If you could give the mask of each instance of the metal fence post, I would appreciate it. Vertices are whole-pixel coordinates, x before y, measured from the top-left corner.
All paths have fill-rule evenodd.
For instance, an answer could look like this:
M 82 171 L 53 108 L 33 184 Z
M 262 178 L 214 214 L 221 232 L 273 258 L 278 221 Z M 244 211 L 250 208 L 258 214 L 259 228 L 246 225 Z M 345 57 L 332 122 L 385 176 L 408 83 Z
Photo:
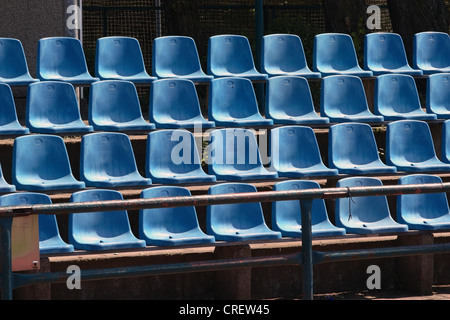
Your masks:
M 12 291 L 13 287 L 12 278 L 12 265 L 11 242 L 11 234 L 13 217 L 4 217 L 0 219 L 0 266 L 1 270 L 0 275 L 1 279 L 1 296 L 3 300 L 12 300 Z
M 300 199 L 301 212 L 302 234 L 302 274 L 303 294 L 305 300 L 313 300 L 313 267 L 312 244 L 312 236 L 311 215 L 313 199 Z

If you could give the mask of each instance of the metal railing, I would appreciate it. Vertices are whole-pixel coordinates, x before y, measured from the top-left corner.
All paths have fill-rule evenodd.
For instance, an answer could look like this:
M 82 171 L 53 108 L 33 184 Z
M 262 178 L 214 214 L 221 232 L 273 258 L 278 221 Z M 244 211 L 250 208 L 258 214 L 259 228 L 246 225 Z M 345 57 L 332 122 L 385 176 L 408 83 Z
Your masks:
M 81 281 L 143 276 L 143 275 L 162 275 L 193 272 L 237 269 L 241 268 L 292 265 L 302 266 L 303 297 L 307 300 L 313 300 L 313 266 L 322 263 L 363 259 L 395 257 L 450 252 L 450 243 L 428 245 L 400 246 L 389 248 L 381 248 L 326 252 L 312 251 L 312 240 L 311 209 L 314 199 L 330 199 L 369 196 L 449 192 L 450 188 L 450 183 L 440 183 L 436 184 L 426 184 L 316 189 L 300 190 L 255 192 L 217 195 L 205 195 L 161 198 L 72 203 L 23 206 L 10 206 L 0 207 L 0 248 L 2 253 L 0 259 L 0 280 L 2 299 L 11 300 L 13 289 L 36 284 L 65 282 L 68 274 L 64 272 L 50 272 L 26 274 L 12 272 L 11 243 L 11 234 L 12 218 L 37 214 L 54 214 L 58 215 L 85 212 L 129 210 L 169 207 L 198 206 L 251 202 L 268 202 L 300 199 L 302 228 L 302 245 L 299 253 L 264 257 L 253 257 L 249 258 L 152 265 L 132 267 L 98 269 L 81 271 Z

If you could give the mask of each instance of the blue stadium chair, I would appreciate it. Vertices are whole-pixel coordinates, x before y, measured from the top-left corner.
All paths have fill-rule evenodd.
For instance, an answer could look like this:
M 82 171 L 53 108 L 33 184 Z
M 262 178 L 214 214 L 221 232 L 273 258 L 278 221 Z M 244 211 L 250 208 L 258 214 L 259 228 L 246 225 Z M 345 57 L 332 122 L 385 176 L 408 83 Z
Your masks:
M 95 75 L 101 80 L 123 80 L 132 82 L 136 84 L 149 84 L 158 78 L 152 77 L 147 73 L 140 44 L 136 38 L 120 36 L 113 36 L 111 37 L 104 37 L 97 40 L 96 46 Z
M 92 84 L 90 90 L 88 117 L 90 123 L 93 127 L 95 131 L 149 131 L 155 129 L 155 124 L 145 121 L 142 114 L 141 106 L 135 85 L 131 81 L 115 80 L 104 80 Z
M 405 232 L 409 230 L 406 225 L 398 223 L 392 218 L 388 204 L 387 199 L 385 195 L 377 196 L 361 196 L 349 198 L 342 198 L 336 199 L 335 208 L 335 223 L 337 227 L 345 228 L 347 233 L 364 234 L 391 233 L 396 232 Z M 336 187 L 341 188 L 382 186 L 382 182 L 378 178 L 360 177 L 349 177 L 338 181 Z
M 202 168 L 200 154 L 193 134 L 187 130 L 179 129 L 173 130 L 160 130 L 149 133 L 147 139 L 147 150 L 145 168 L 145 175 L 157 183 L 176 184 L 183 183 L 206 183 L 216 181 L 216 177 L 205 173 Z
M 76 249 L 87 250 L 91 251 L 98 250 L 113 250 L 120 249 L 141 248 L 146 246 L 145 240 L 141 240 L 135 237 L 131 230 L 128 214 L 126 210 L 105 211 L 76 213 L 69 214 L 68 229 L 68 235 L 69 243 L 73 244 Z M 76 203 L 85 202 L 97 202 L 123 200 L 122 194 L 114 190 L 92 189 L 90 190 L 85 190 L 73 193 L 70 198 L 70 202 Z
M 209 96 L 208 117 L 210 121 L 214 121 L 217 126 L 233 127 L 242 126 L 268 126 L 273 125 L 273 120 L 264 118 L 259 112 L 257 99 L 253 85 L 250 80 L 243 78 L 233 77 L 214 79 L 210 85 Z
M 313 71 L 321 73 L 322 77 L 333 75 L 351 75 L 361 77 L 370 77 L 374 74 L 370 71 L 363 70 L 359 65 L 353 41 L 350 35 L 339 33 L 325 33 L 316 35 L 314 39 L 313 50 Z
M 215 237 L 205 234 L 200 228 L 195 207 L 190 205 L 189 207 L 158 208 L 150 209 L 141 209 L 139 212 L 139 238 L 145 240 L 147 245 L 166 246 L 172 246 L 215 243 Z M 141 197 L 146 199 L 153 198 L 176 197 L 187 197 L 191 196 L 190 191 L 186 188 L 174 186 L 160 186 L 146 189 L 142 191 Z
M 426 98 L 426 109 L 428 113 L 436 114 L 438 119 L 450 119 L 450 73 L 439 73 L 437 74 L 429 75 L 427 79 Z
M 40 214 L 38 218 L 39 228 L 39 248 L 40 254 L 62 253 L 75 251 L 73 245 L 65 243 L 60 235 L 56 217 L 55 215 Z M 0 197 L 0 206 L 10 206 L 31 205 L 42 204 L 46 205 L 52 203 L 51 199 L 47 194 L 28 192 L 22 192 L 20 193 L 15 193 L 4 195 Z
M 207 121 L 203 116 L 201 112 L 200 104 L 194 82 L 187 79 L 177 79 L 163 79 L 155 81 L 150 89 L 149 116 L 151 122 L 155 124 L 157 128 L 175 129 L 178 128 L 211 128 L 215 126 L 214 121 Z
M 415 34 L 413 41 L 413 67 L 422 70 L 425 75 L 436 73 L 450 73 L 450 37 L 448 33 L 440 32 L 423 32 Z
M 445 120 L 442 124 L 441 131 L 441 158 L 444 163 L 449 163 L 450 165 L 450 118 L 449 120 Z
M 13 147 L 12 166 L 12 182 L 19 190 L 38 191 L 60 190 L 67 189 L 81 189 L 85 188 L 85 183 L 77 180 L 73 176 L 67 151 L 64 141 L 60 136 L 39 134 L 22 136 L 15 139 Z
M 152 58 L 152 75 L 160 79 L 171 78 L 182 78 L 190 80 L 196 83 L 209 83 L 213 78 L 213 76 L 205 74 L 202 68 L 196 44 L 193 38 L 185 36 L 162 36 L 154 39 L 153 43 Z
M 278 173 L 279 177 L 296 177 L 319 176 L 334 176 L 338 175 L 338 170 L 327 168 L 323 163 L 318 144 L 314 131 L 310 127 L 298 126 L 283 126 L 272 129 L 270 133 L 270 142 L 271 168 Z
M 348 75 L 336 75 L 334 76 L 329 76 L 322 79 L 320 110 L 321 116 L 330 118 L 330 122 L 381 122 L 384 120 L 383 116 L 375 115 L 370 111 L 362 81 L 359 77 Z
M 246 36 L 238 35 L 217 35 L 209 38 L 207 56 L 207 73 L 217 78 L 220 77 L 241 77 L 246 78 L 252 81 L 266 81 L 269 75 L 261 73 L 256 69 L 250 44 Z
M 411 68 L 408 61 L 403 41 L 400 35 L 396 33 L 380 32 L 366 34 L 364 41 L 364 69 L 367 70 L 372 71 L 374 76 L 377 76 L 385 74 L 405 74 L 413 76 L 423 75 L 423 71 L 418 69 Z
M 358 174 L 393 173 L 397 171 L 396 166 L 388 166 L 381 161 L 378 151 L 378 149 L 374 134 L 371 127 L 367 124 L 359 123 L 344 123 L 331 126 L 329 130 L 328 159 L 329 167 L 337 169 L 343 174 Z
M 58 134 L 61 133 L 87 133 L 93 131 L 93 127 L 86 124 L 82 121 L 78 102 L 75 90 L 72 84 L 66 82 L 52 81 L 42 81 L 28 86 L 28 90 L 26 104 L 26 126 L 34 133 Z
M 68 82 L 74 85 L 88 85 L 100 79 L 91 76 L 88 70 L 85 55 L 80 40 L 70 37 L 50 37 L 38 40 L 37 59 L 37 77 L 42 81 L 61 81 Z
M 4 83 L 0 83 L 0 135 L 20 135 L 29 134 L 29 129 L 21 125 L 18 120 L 15 102 L 11 88 L 8 84 Z
M 2 166 L 0 164 L 0 193 L 6 193 L 15 192 L 16 190 L 16 186 L 14 185 L 9 184 L 5 179 L 4 175 L 3 174 Z
M 80 179 L 85 182 L 87 187 L 94 187 L 105 188 L 131 186 L 147 186 L 152 183 L 151 179 L 143 178 L 138 171 L 132 145 L 128 136 L 124 133 L 110 132 L 103 133 L 99 132 L 86 135 L 82 137 L 80 149 Z
M 301 208 L 299 200 L 290 200 L 286 201 L 276 201 L 272 202 L 272 229 L 275 231 L 280 231 L 284 237 L 302 237 Z M 322 199 L 314 199 L 312 205 L 311 214 L 312 236 L 315 237 L 324 237 L 345 235 L 346 233 L 344 228 L 338 228 L 330 222 L 324 200 Z M 320 186 L 317 182 L 308 180 L 291 180 L 280 182 L 275 184 L 273 188 L 274 191 L 280 191 L 310 189 L 320 189 Z
M 253 203 L 242 203 L 213 205 L 207 206 L 207 233 L 214 236 L 216 240 L 223 241 L 231 241 L 263 240 L 278 239 L 282 238 L 280 232 L 269 229 L 265 222 L 262 207 L 258 201 Z M 257 192 L 256 188 L 252 185 L 244 183 L 225 183 L 216 185 L 210 187 L 208 191 L 208 195 L 214 195 L 249 192 Z
M 210 143 L 207 149 L 208 172 L 215 175 L 218 180 L 240 181 L 258 179 L 278 179 L 278 173 L 269 171 L 263 166 L 260 153 L 255 135 L 252 130 L 237 128 L 214 129 L 210 134 Z
M 393 121 L 406 119 L 423 120 L 433 120 L 437 119 L 437 115 L 426 113 L 422 108 L 418 92 L 414 78 L 410 75 L 392 74 L 377 76 L 375 83 L 374 114 L 382 115 L 386 121 Z
M 397 219 L 399 223 L 406 224 L 410 229 L 427 230 L 437 230 L 450 229 L 450 211 L 446 194 L 447 193 L 443 192 L 441 193 L 429 193 L 407 194 L 402 194 L 397 196 Z M 438 176 L 423 174 L 415 174 L 399 178 L 399 185 L 420 184 L 434 183 L 435 184 L 442 184 L 442 179 Z
M 151 178 L 156 183 L 170 184 L 191 183 L 207 183 L 217 181 L 215 176 L 206 174 L 203 170 L 199 151 L 193 134 L 186 130 L 180 129 L 168 130 L 160 130 L 149 133 L 147 138 L 146 161 L 145 169 L 147 177 Z
M 450 165 L 440 161 L 436 155 L 433 139 L 429 126 L 426 122 L 417 120 L 399 120 L 388 124 L 386 131 L 386 164 L 396 166 L 398 171 L 413 172 L 438 171 L 450 171 Z
M 22 44 L 20 40 L 9 38 L 0 38 L 0 82 L 5 83 L 11 86 L 26 86 L 39 80 L 34 78 L 30 75 L 27 62 Z
M 310 88 L 308 82 L 305 78 L 293 76 L 277 76 L 269 78 L 266 84 L 265 117 L 273 120 L 274 124 L 320 124 L 329 123 L 329 119 L 318 115 L 315 110 Z
M 269 34 L 271 35 L 266 35 L 262 38 L 261 61 L 261 71 L 269 75 L 269 77 L 278 76 L 300 76 L 306 78 L 321 78 L 321 73 L 311 71 L 307 64 L 306 58 L 302 42 L 299 36 L 291 34 Z

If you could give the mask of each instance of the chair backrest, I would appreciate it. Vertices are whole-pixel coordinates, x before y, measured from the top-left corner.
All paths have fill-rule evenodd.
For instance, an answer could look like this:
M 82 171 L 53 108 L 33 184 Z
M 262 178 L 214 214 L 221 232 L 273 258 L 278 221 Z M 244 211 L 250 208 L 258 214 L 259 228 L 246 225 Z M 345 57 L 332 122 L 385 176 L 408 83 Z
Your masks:
M 450 68 L 450 37 L 448 33 L 440 32 L 422 32 L 415 34 L 413 41 L 413 67 L 424 70 L 424 73 L 433 72 L 433 69 Z
M 436 73 L 428 76 L 427 80 L 426 97 L 426 106 L 427 112 L 432 113 L 436 113 L 439 119 L 442 114 L 447 120 L 450 114 L 450 73 Z
M 198 72 L 203 73 L 196 44 L 193 38 L 185 36 L 166 36 L 155 38 L 153 42 L 152 61 L 152 75 L 161 78 L 185 76 Z
M 441 129 L 441 158 L 444 163 L 450 163 L 450 119 L 443 121 L 443 123 Z
M 119 36 L 114 36 L 110 37 L 105 37 L 97 39 L 96 50 L 96 55 L 95 72 L 96 76 L 103 80 L 106 79 L 135 76 L 142 73 L 146 73 L 146 69 L 140 44 L 136 38 Z
M 13 133 L 21 134 L 25 134 L 29 133 L 29 128 L 22 128 L 18 120 L 16 107 L 14 97 L 11 88 L 8 84 L 4 83 L 0 83 L 0 134 L 15 134 Z
M 325 72 L 334 70 L 337 71 L 344 71 L 355 67 L 359 67 L 358 61 L 353 41 L 350 35 L 339 33 L 327 33 L 323 34 L 319 34 L 315 36 L 313 46 L 313 71 Z
M 27 62 L 22 44 L 19 39 L 7 38 L 0 38 L 0 79 L 3 81 L 13 80 L 14 79 L 25 75 L 26 76 L 31 78 L 29 71 Z
M 265 35 L 262 40 L 262 47 L 261 52 L 262 56 L 261 61 L 261 68 L 262 72 L 271 75 L 281 74 L 287 72 L 294 72 L 299 71 L 308 67 L 302 42 L 299 36 L 291 34 L 272 34 L 268 35 Z
M 0 193 L 4 193 L 15 192 L 16 190 L 16 186 L 14 185 L 9 184 L 5 179 L 2 168 L 1 163 L 0 166 Z
M 378 32 L 365 35 L 364 50 L 364 66 L 366 70 L 379 69 L 379 68 L 390 69 L 397 69 L 402 67 L 409 66 L 403 41 L 400 35 L 396 33 Z
M 37 75 L 40 80 L 54 80 L 69 77 L 75 77 L 83 74 L 88 73 L 87 63 L 82 45 L 79 39 L 68 37 L 50 37 L 41 39 L 38 42 Z

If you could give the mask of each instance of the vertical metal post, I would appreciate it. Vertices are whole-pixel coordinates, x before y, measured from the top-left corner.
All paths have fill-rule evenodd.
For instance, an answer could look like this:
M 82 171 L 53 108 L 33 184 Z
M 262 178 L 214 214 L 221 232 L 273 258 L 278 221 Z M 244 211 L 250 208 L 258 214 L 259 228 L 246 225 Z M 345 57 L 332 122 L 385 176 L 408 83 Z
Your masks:
M 0 271 L 1 283 L 1 298 L 4 300 L 12 300 L 13 283 L 12 282 L 12 264 L 11 243 L 12 217 L 7 218 L 0 218 L 0 265 L 1 273 Z
M 306 199 L 300 200 L 301 212 L 302 238 L 302 274 L 303 294 L 305 300 L 313 300 L 313 269 L 312 246 L 312 220 L 311 216 L 313 199 Z
M 257 70 L 261 72 L 261 59 L 262 39 L 264 31 L 264 23 L 263 19 L 264 15 L 263 6 L 263 0 L 255 0 L 255 60 L 255 65 Z M 264 89 L 265 83 L 255 83 L 255 92 L 257 99 L 259 107 L 260 112 L 264 115 L 264 105 L 265 101 L 264 96 Z

